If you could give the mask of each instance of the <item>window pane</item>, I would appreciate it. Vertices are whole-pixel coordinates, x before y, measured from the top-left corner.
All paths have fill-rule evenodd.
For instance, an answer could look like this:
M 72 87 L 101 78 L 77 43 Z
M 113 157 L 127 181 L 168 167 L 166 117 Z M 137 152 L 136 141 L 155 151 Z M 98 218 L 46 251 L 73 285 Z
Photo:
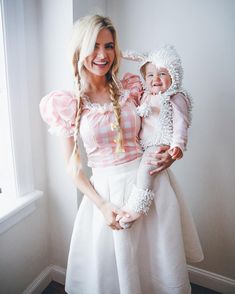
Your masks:
M 11 132 L 10 117 L 7 90 L 7 84 L 6 63 L 4 43 L 4 35 L 2 14 L 2 10 L 0 10 L 0 71 L 0 139 L 0 186 L 1 192 L 0 197 L 12 197 L 16 195 L 14 176 L 13 159 L 13 154 L 11 140 Z

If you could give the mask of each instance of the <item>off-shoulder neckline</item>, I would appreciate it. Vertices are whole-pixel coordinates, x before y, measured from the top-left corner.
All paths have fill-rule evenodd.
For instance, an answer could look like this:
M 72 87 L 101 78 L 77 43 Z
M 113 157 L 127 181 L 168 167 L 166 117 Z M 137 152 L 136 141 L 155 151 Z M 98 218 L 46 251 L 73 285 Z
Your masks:
M 97 107 L 104 107 L 108 106 L 112 104 L 112 103 L 111 99 L 110 102 L 100 103 L 96 102 L 92 102 L 89 96 L 85 94 L 83 94 L 82 97 L 83 100 L 90 105 Z
M 113 106 L 112 101 L 104 103 L 103 104 L 95 102 L 91 102 L 89 96 L 85 94 L 82 97 L 83 102 L 83 106 L 86 110 L 86 108 L 90 110 L 97 110 L 102 112 L 111 111 L 113 110 Z M 125 91 L 121 93 L 119 97 L 119 101 L 121 106 L 127 101 L 129 94 L 129 92 L 127 91 Z

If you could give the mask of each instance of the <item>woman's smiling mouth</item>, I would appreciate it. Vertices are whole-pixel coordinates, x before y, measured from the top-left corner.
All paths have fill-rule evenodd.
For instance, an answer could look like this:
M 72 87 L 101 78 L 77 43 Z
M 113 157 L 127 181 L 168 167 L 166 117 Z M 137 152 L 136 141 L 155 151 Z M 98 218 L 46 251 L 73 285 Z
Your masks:
M 110 62 L 106 61 L 93 61 L 93 63 L 95 66 L 104 67 Z

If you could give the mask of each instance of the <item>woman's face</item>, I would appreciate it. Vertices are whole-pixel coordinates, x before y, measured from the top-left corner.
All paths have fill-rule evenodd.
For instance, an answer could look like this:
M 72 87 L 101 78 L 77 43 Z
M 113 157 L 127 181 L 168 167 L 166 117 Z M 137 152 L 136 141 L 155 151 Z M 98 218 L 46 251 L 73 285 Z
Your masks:
M 167 69 L 165 68 L 158 68 L 154 65 L 150 63 L 149 62 L 146 66 L 145 71 L 145 77 L 147 90 L 152 94 L 155 95 L 159 94 L 159 92 L 163 93 L 168 90 L 172 83 L 170 75 Z
M 87 57 L 86 58 L 84 62 L 84 65 L 88 72 L 94 75 L 99 76 L 104 76 L 107 74 L 111 67 L 114 61 L 115 55 L 114 41 L 112 33 L 107 29 L 102 29 L 98 34 L 96 41 L 95 47 L 93 53 Z

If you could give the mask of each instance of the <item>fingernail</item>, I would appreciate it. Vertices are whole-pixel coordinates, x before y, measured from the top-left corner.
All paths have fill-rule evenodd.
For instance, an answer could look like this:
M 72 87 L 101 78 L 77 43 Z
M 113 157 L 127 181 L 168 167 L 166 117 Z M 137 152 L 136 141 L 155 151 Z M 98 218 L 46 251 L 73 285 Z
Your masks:
M 124 215 L 129 218 L 131 216 L 128 214 Z

